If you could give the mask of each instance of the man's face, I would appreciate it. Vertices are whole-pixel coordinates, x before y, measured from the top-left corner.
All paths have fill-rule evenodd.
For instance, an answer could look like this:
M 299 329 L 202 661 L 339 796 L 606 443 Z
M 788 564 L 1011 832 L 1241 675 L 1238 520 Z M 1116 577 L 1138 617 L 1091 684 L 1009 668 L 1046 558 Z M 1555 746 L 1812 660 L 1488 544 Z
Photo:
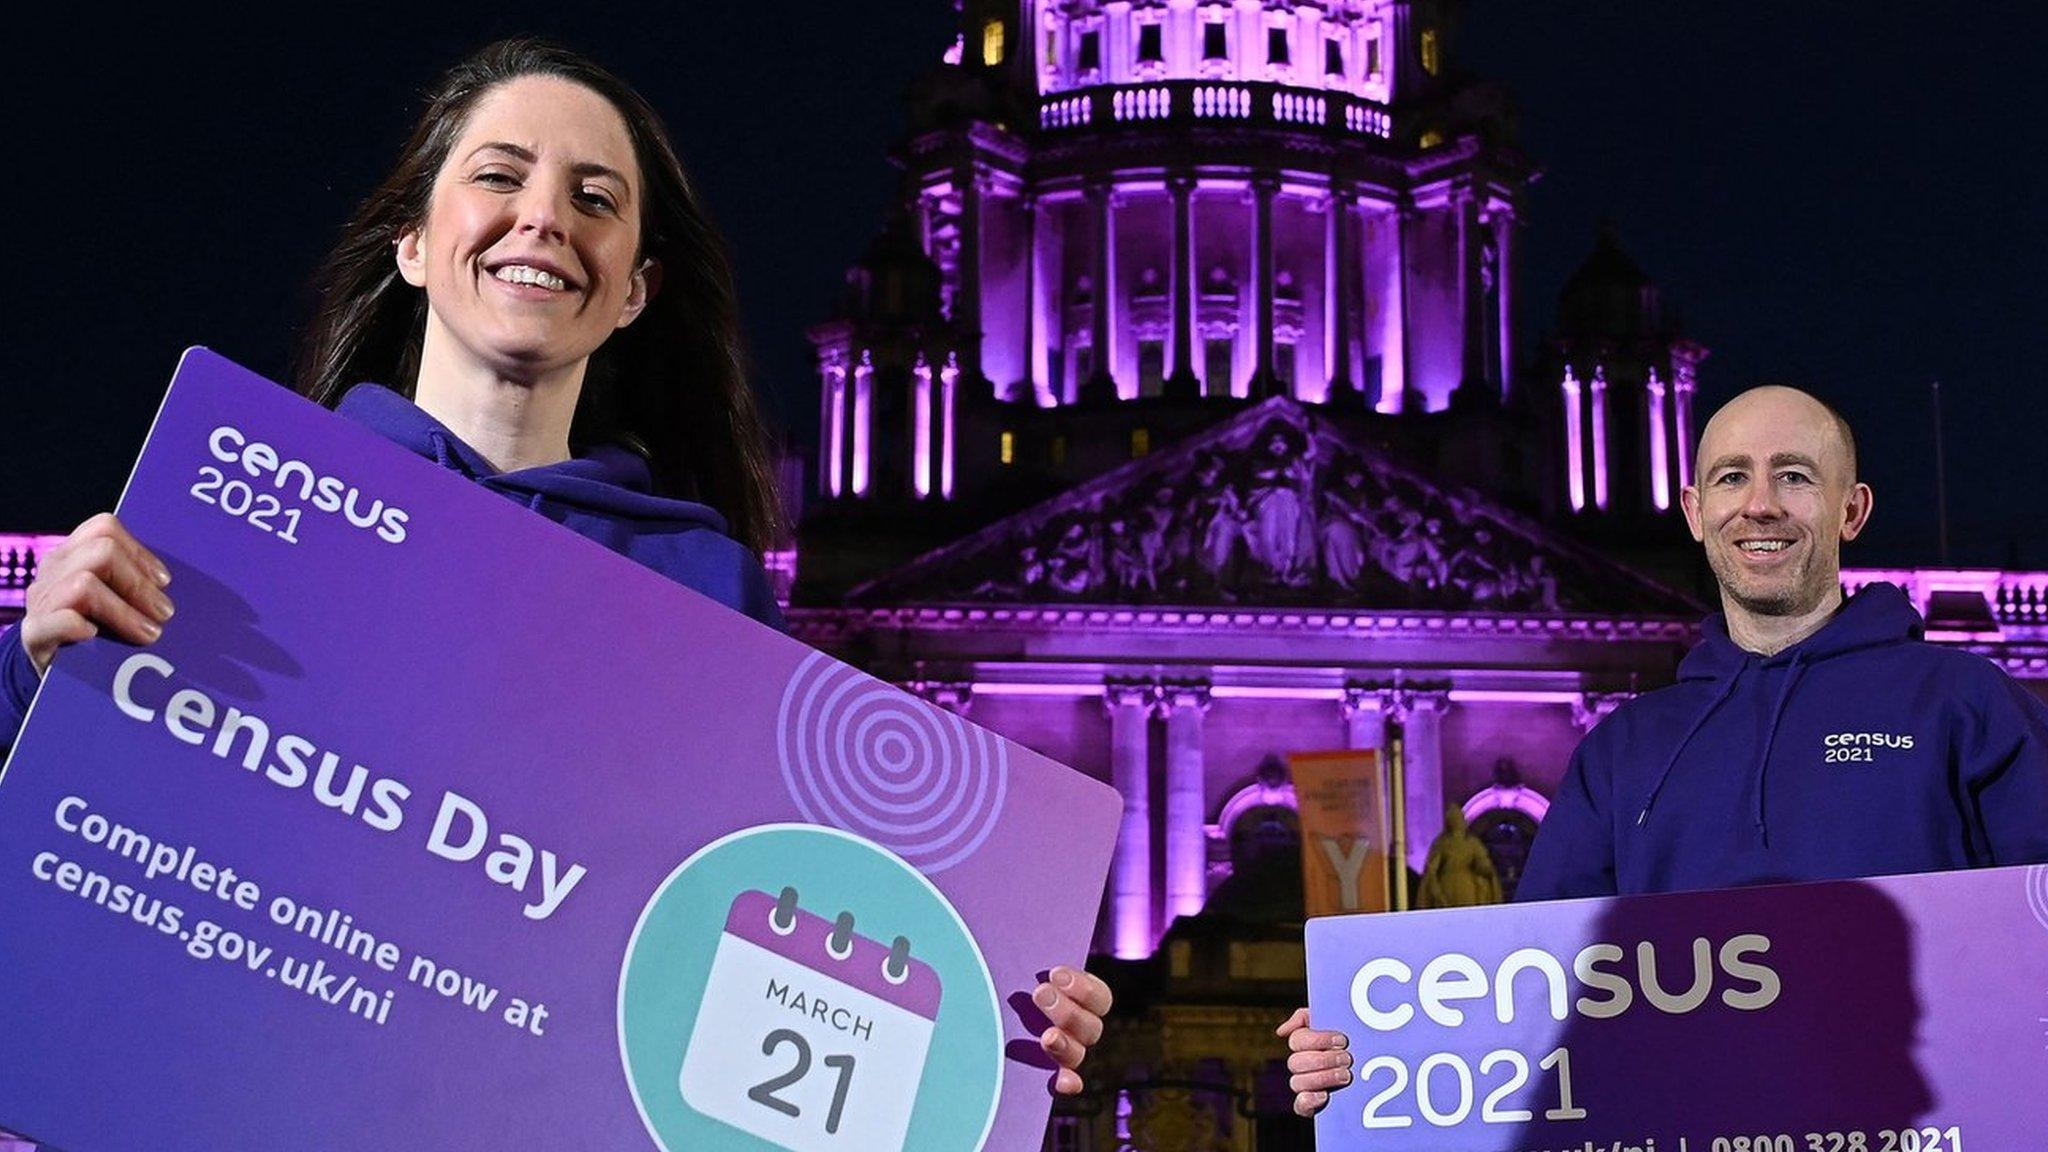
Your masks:
M 1701 439 L 1697 484 L 1684 490 L 1681 500 L 1692 535 L 1702 543 L 1728 609 L 1769 616 L 1797 616 L 1814 612 L 1839 586 L 1840 544 L 1859 534 L 1871 511 L 1871 490 L 1853 479 L 1849 449 L 1829 412 L 1810 397 L 1788 388 L 1759 388 L 1738 396 L 1712 418 Z

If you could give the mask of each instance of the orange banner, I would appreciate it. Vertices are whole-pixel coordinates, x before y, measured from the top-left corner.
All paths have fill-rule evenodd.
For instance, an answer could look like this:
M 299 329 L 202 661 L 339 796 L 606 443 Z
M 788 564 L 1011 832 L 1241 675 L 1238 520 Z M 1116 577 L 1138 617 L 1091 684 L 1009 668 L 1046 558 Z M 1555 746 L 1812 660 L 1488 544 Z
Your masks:
M 1291 754 L 1288 761 L 1297 799 L 1303 857 L 1305 910 L 1307 917 L 1388 910 L 1389 813 L 1385 781 L 1379 754 L 1371 749 L 1336 752 Z

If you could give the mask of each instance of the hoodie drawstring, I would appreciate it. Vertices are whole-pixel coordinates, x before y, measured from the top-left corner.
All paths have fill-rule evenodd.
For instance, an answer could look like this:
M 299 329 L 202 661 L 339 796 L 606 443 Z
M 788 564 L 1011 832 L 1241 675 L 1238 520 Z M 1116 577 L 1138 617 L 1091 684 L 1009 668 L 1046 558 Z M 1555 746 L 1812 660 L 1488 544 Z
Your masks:
M 1636 822 L 1639 827 L 1645 823 L 1657 798 L 1686 747 L 1719 707 L 1730 698 L 1745 668 L 1738 667 L 1711 702 L 1702 711 L 1671 753 L 1648 796 Z
M 1779 724 L 1789 698 L 1805 666 L 1805 654 L 1801 652 L 1794 655 L 1770 718 L 1762 748 L 1755 770 L 1756 807 L 1755 824 L 1764 845 L 1768 847 L 1768 830 L 1765 798 L 1768 760 L 1775 742 Z
M 451 451 L 448 442 L 448 438 L 437 429 L 428 429 L 427 436 L 434 452 L 434 457 L 439 467 L 462 470 L 458 467 L 459 463 Z

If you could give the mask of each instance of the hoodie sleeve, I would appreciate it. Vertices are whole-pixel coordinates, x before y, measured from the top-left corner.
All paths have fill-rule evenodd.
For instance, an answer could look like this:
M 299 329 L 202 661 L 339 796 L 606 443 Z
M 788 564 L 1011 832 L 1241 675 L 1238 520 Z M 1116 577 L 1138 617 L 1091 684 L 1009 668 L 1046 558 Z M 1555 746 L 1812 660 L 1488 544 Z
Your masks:
M 16 624 L 0 631 L 0 756 L 10 749 L 17 737 L 40 680 L 20 640 L 20 625 Z
M 1611 765 L 1599 744 L 1597 731 L 1581 741 L 1538 832 L 1516 890 L 1516 902 L 1616 895 L 1617 889 L 1611 802 Z
M 1986 855 L 1983 863 L 1997 866 L 2048 863 L 2048 706 L 2002 672 L 1993 673 L 1999 683 L 1986 694 L 1980 712 L 1960 743 L 1959 781 L 1975 848 Z

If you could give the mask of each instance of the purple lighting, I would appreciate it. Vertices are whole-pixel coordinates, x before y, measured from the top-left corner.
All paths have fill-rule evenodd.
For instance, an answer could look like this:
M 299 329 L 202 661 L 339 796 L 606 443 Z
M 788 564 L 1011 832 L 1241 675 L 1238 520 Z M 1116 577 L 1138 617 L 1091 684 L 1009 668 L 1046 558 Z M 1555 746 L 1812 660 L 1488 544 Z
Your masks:
M 851 487 L 854 495 L 863 497 L 868 491 L 871 442 L 872 377 L 873 371 L 870 353 L 863 351 L 860 363 L 855 372 L 853 405 L 852 470 Z
M 1608 506 L 1607 404 L 1606 399 L 1607 387 L 1604 366 L 1596 367 L 1591 386 L 1592 397 L 1593 461 L 1594 502 L 1597 508 L 1604 511 Z
M 1655 507 L 1661 511 L 1670 509 L 1668 451 L 1665 430 L 1666 386 L 1653 366 L 1649 373 L 1647 384 L 1648 397 L 1652 495 Z
M 844 490 L 844 475 L 846 404 L 846 374 L 844 366 L 829 367 L 826 390 L 827 412 L 827 461 L 828 493 L 835 497 L 842 495 Z
M 918 498 L 928 497 L 931 491 L 932 438 L 932 370 L 921 352 L 913 369 L 913 463 L 912 476 L 914 492 Z
M 941 392 L 941 413 L 940 490 L 943 498 L 951 499 L 954 491 L 956 444 L 956 393 L 959 374 L 957 355 L 949 353 L 946 365 L 940 372 Z
M 1567 365 L 1561 385 L 1565 409 L 1569 495 L 1572 508 L 1577 513 L 1585 508 L 1584 474 L 1585 470 L 1582 430 L 1583 422 L 1581 385 L 1573 370 Z

